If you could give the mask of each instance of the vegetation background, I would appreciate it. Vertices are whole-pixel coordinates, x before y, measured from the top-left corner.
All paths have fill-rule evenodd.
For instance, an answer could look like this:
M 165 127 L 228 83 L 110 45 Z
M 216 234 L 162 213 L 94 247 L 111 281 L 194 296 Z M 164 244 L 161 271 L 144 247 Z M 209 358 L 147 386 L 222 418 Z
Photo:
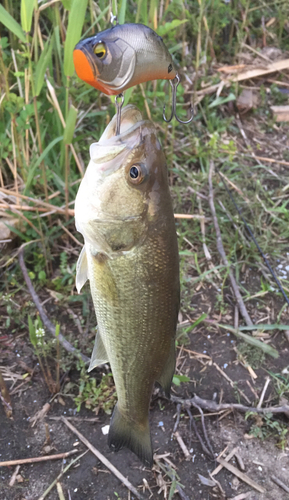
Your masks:
M 25 288 L 17 257 L 22 244 L 29 276 L 51 320 L 83 354 L 90 356 L 95 332 L 95 320 L 88 287 L 78 296 L 74 287 L 76 262 L 83 242 L 74 227 L 73 206 L 77 190 L 89 159 L 89 146 L 99 138 L 115 112 L 114 101 L 81 81 L 74 72 L 72 52 L 77 42 L 109 27 L 111 12 L 118 16 L 119 22 L 140 22 L 149 26 L 162 36 L 179 70 L 182 84 L 178 88 L 178 115 L 184 120 L 192 103 L 196 115 L 192 124 L 165 123 L 162 118 L 163 106 L 170 106 L 170 86 L 166 81 L 148 82 L 125 92 L 125 101 L 136 105 L 156 124 L 167 159 L 175 211 L 183 217 L 176 219 L 181 262 L 182 302 L 178 346 L 187 345 L 206 320 L 237 327 L 239 323 L 228 283 L 228 267 L 219 261 L 212 216 L 208 202 L 208 179 L 210 164 L 214 162 L 215 204 L 225 251 L 253 321 L 262 323 L 252 339 L 261 341 L 263 347 L 249 348 L 247 342 L 239 342 L 234 353 L 237 360 L 267 369 L 270 343 L 281 353 L 287 338 L 280 331 L 288 329 L 288 307 L 251 240 L 222 182 L 223 174 L 263 251 L 282 280 L 283 289 L 289 294 L 289 225 L 289 176 L 288 127 L 286 122 L 277 122 L 270 107 L 288 104 L 288 70 L 224 86 L 220 67 L 233 65 L 251 69 L 287 59 L 289 47 L 289 5 L 287 0 L 187 0 L 98 1 L 88 0 L 4 0 L 0 8 L 0 275 L 0 334 L 30 340 L 40 363 L 50 392 L 58 393 L 61 374 L 73 365 L 78 371 L 80 380 L 65 389 L 73 392 L 77 407 L 102 408 L 109 413 L 115 402 L 111 377 L 107 373 L 100 386 L 101 373 L 97 380 L 88 376 L 83 362 L 74 363 L 73 359 L 51 341 Z M 272 431 L 281 447 L 287 446 L 288 427 L 270 419 L 255 428 L 255 433 L 266 437 Z M 288 375 L 282 373 L 285 358 L 276 362 L 272 379 L 272 398 L 289 395 Z M 190 373 L 178 367 L 174 381 L 177 386 L 190 380 Z M 258 99 L 242 107 L 239 100 L 245 87 Z M 210 326 L 218 332 L 220 326 Z

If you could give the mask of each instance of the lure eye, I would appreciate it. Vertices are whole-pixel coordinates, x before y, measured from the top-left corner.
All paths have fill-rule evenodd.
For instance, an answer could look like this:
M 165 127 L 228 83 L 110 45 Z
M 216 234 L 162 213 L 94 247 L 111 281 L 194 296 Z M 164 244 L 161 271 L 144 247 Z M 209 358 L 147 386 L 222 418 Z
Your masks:
M 103 59 L 105 57 L 106 53 L 106 48 L 104 43 L 100 42 L 94 48 L 94 52 L 96 56 L 100 59 Z
M 144 173 L 140 164 L 135 164 L 131 166 L 129 172 L 129 178 L 131 183 L 135 184 L 139 184 L 143 181 L 144 177 Z

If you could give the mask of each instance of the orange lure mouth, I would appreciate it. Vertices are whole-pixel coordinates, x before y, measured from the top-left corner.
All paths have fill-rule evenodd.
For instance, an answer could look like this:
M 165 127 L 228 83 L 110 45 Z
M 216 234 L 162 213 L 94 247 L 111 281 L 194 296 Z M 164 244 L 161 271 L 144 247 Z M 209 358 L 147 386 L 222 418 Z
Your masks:
M 116 95 L 119 93 L 104 85 L 97 79 L 98 71 L 96 64 L 95 66 L 92 61 L 90 61 L 83 50 L 79 49 L 75 49 L 73 52 L 73 59 L 76 72 L 79 78 L 95 88 L 99 90 L 107 95 Z M 92 70 L 91 64 L 93 64 L 93 69 Z

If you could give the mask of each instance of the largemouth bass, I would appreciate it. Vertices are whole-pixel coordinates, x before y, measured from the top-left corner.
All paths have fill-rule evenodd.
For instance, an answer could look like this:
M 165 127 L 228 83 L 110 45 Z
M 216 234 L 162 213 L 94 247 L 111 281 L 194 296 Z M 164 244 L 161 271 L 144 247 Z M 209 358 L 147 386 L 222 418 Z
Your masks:
M 73 53 L 74 65 L 79 78 L 108 95 L 116 95 L 139 83 L 157 79 L 175 79 L 176 71 L 172 58 L 161 37 L 150 28 L 141 24 L 126 23 L 122 25 L 118 24 L 94 36 L 81 41 L 76 46 Z
M 156 380 L 161 385 L 168 398 L 175 367 L 175 336 L 179 304 L 179 274 L 178 249 L 172 204 L 169 189 L 166 162 L 152 121 L 142 120 L 142 115 L 136 107 L 130 105 L 123 108 L 120 135 L 115 136 L 116 116 L 108 125 L 99 142 L 91 145 L 90 150 L 91 159 L 79 188 L 75 203 L 76 228 L 84 236 L 84 246 L 77 264 L 76 286 L 79 292 L 88 278 L 98 323 L 94 349 L 89 370 L 105 362 L 110 363 L 118 398 L 112 417 L 108 438 L 109 445 L 116 451 L 125 446 L 133 452 L 147 465 L 152 466 L 153 456 L 149 425 L 149 407 L 152 390 Z

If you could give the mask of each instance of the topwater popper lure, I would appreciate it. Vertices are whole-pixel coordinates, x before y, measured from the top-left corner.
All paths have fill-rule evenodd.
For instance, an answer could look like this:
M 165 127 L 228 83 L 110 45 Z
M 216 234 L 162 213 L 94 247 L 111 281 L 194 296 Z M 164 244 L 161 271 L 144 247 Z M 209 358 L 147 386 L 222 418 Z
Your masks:
M 187 121 L 181 121 L 176 114 L 176 91 L 180 80 L 171 56 L 161 37 L 150 28 L 142 24 L 127 23 L 122 25 L 116 24 L 110 28 L 92 37 L 80 41 L 76 46 L 73 53 L 74 64 L 77 74 L 81 79 L 107 95 L 116 95 L 116 102 L 118 118 L 116 133 L 118 136 L 119 130 L 121 108 L 123 103 L 123 91 L 137 84 L 156 79 L 166 79 L 170 81 L 173 93 L 171 117 L 167 120 L 163 114 L 164 121 L 170 122 L 174 115 L 180 123 L 188 123 L 192 120 L 193 116 Z

